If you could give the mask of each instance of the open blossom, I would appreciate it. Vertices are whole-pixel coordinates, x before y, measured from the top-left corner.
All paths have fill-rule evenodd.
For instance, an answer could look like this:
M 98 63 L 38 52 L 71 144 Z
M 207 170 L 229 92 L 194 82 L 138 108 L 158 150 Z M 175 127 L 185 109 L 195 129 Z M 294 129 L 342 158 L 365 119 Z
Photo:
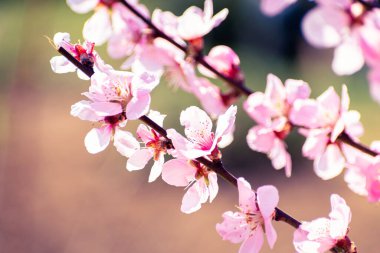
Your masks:
M 234 126 L 237 108 L 235 106 L 231 106 L 223 115 L 219 116 L 215 132 L 212 132 L 212 122 L 209 116 L 201 109 L 195 106 L 192 106 L 181 112 L 180 119 L 181 125 L 185 126 L 185 134 L 187 138 L 184 137 L 174 129 L 168 129 L 168 136 L 172 141 L 173 145 L 180 156 L 190 160 L 204 156 L 208 156 L 211 160 L 220 159 L 221 155 L 217 145 L 222 142 L 224 138 L 231 138 L 232 133 Z
M 83 35 L 85 39 L 95 42 L 97 45 L 101 45 L 108 41 L 108 52 L 112 58 L 120 58 L 131 54 L 136 44 L 138 44 L 143 40 L 144 34 L 144 29 L 147 27 L 146 24 L 133 14 L 118 1 L 114 0 L 67 0 L 67 3 L 72 10 L 78 13 L 86 13 L 94 9 L 94 14 L 86 22 L 83 28 Z M 149 16 L 149 12 L 145 6 L 139 4 L 137 0 L 126 0 L 132 5 L 141 13 L 146 16 Z
M 110 70 L 109 72 L 95 72 L 91 78 L 91 85 L 88 92 L 82 93 L 90 100 L 84 100 L 77 103 L 72 106 L 71 114 L 83 120 L 88 120 L 94 122 L 100 122 L 104 124 L 99 128 L 95 128 L 88 133 L 85 139 L 85 143 L 87 150 L 91 153 L 96 153 L 105 149 L 113 136 L 115 141 L 119 140 L 117 133 L 121 131 L 119 128 L 125 125 L 126 120 L 132 120 L 137 119 L 148 112 L 150 104 L 150 92 L 159 82 L 147 73 L 137 74 L 126 72 Z M 129 158 L 137 145 L 133 145 L 131 152 L 121 151 L 121 153 Z M 133 136 L 133 142 L 136 142 Z
M 351 243 L 346 236 L 348 232 L 348 226 L 351 220 L 351 212 L 344 199 L 336 194 L 332 194 L 330 199 L 331 201 L 331 211 L 328 218 L 319 218 L 309 222 L 303 222 L 300 226 L 294 233 L 293 243 L 297 252 L 300 253 L 323 253 L 335 247 L 341 248 L 345 252 L 353 252 Z
M 53 41 L 57 49 L 61 47 L 65 49 L 68 52 L 82 64 L 87 67 L 93 68 L 98 60 L 101 61 L 98 56 L 94 50 L 95 44 L 91 42 L 87 41 L 82 45 L 80 44 L 70 44 L 70 34 L 59 32 L 55 34 Z M 50 61 L 51 67 L 54 72 L 59 74 L 73 72 L 77 71 L 78 77 L 84 80 L 88 80 L 90 78 L 80 70 L 73 64 L 63 56 L 61 55 L 59 56 L 54 56 Z
M 216 27 L 225 19 L 228 14 L 228 10 L 224 9 L 218 13 L 213 17 L 213 4 L 212 0 L 205 0 L 204 6 L 204 10 L 201 10 L 200 8 L 193 6 L 187 9 L 178 19 L 178 35 L 183 39 L 188 41 L 198 39 L 209 33 L 212 29 Z
M 279 201 L 279 196 L 278 191 L 274 186 L 268 185 L 257 188 L 257 194 L 251 188 L 250 184 L 244 178 L 239 178 L 238 181 L 239 201 L 238 212 L 227 211 L 223 215 L 224 221 L 216 225 L 217 232 L 222 236 L 223 240 L 228 240 L 234 243 L 242 243 L 239 253 L 258 253 L 263 245 L 265 232 L 270 249 L 271 247 L 272 249 L 277 239 L 277 234 L 272 224 L 272 221 L 275 214 L 275 209 Z
M 263 13 L 269 16 L 273 16 L 278 14 L 284 10 L 286 8 L 297 1 L 298 0 L 261 0 L 261 4 L 260 6 Z
M 127 164 L 127 168 L 129 171 L 140 170 L 144 168 L 150 159 L 154 158 L 154 163 L 152 167 L 151 172 L 149 176 L 149 182 L 153 182 L 161 175 L 162 169 L 164 162 L 164 156 L 167 152 L 168 141 L 166 139 L 153 129 L 142 124 L 140 124 L 137 130 L 137 134 L 140 139 L 145 143 L 145 147 L 138 150 L 129 157 Z M 165 116 L 155 111 L 150 111 L 148 117 L 154 121 L 158 125 L 162 127 Z
M 284 141 L 291 129 L 291 123 L 288 118 L 292 110 L 293 103 L 298 100 L 302 100 L 308 98 L 310 94 L 310 89 L 307 83 L 300 80 L 287 79 L 284 86 L 279 78 L 271 74 L 267 77 L 267 85 L 265 93 L 260 92 L 256 92 L 250 95 L 244 104 L 244 108 L 250 117 L 255 120 L 258 124 L 250 129 L 247 138 L 247 142 L 250 148 L 256 151 L 267 153 L 268 157 L 272 160 L 272 164 L 275 169 L 285 168 L 286 176 L 291 176 L 291 160 L 290 156 L 286 150 L 286 145 Z
M 346 160 L 342 148 L 344 144 L 336 141 L 340 134 L 346 134 L 355 140 L 364 133 L 360 120 L 360 115 L 357 111 L 349 110 L 349 104 L 350 102 L 346 85 L 342 86 L 342 95 L 341 100 L 332 86 L 328 89 L 315 100 L 310 99 L 302 101 L 297 101 L 294 106 L 291 117 L 292 121 L 299 126 L 307 128 L 300 130 L 307 138 L 303 147 L 303 155 L 314 161 L 314 170 L 318 176 L 325 180 L 330 179 L 340 174 L 346 165 Z
M 318 6 L 307 13 L 303 21 L 302 27 L 305 38 L 314 46 L 322 48 L 335 48 L 334 57 L 332 64 L 332 68 L 335 73 L 339 75 L 350 75 L 361 69 L 364 63 L 364 56 L 366 49 L 362 46 L 363 39 L 370 43 L 377 35 L 373 34 L 366 37 L 361 36 L 362 31 L 367 25 L 366 18 L 372 11 L 367 10 L 364 5 L 357 1 L 349 0 L 335 1 L 337 0 L 316 0 Z
M 162 177 L 165 182 L 171 185 L 179 187 L 188 187 L 188 188 L 182 200 L 181 211 L 185 213 L 193 213 L 201 208 L 201 204 L 205 203 L 209 198 L 210 204 L 216 196 L 218 192 L 217 174 L 209 169 L 204 165 L 196 161 L 190 161 L 183 159 L 173 159 L 163 164 Z

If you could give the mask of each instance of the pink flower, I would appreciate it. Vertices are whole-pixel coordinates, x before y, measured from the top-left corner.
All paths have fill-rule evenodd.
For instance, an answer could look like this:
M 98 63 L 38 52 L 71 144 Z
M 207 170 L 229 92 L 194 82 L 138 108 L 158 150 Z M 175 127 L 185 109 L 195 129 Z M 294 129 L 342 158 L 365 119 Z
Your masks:
M 108 41 L 108 52 L 112 58 L 120 58 L 131 54 L 136 44 L 139 44 L 143 36 L 143 30 L 147 27 L 145 23 L 138 18 L 133 14 L 118 1 L 114 0 L 67 0 L 67 3 L 72 10 L 78 13 L 86 13 L 94 9 L 94 14 L 87 20 L 83 28 L 83 35 L 85 39 L 96 43 L 97 45 L 101 45 Z M 145 16 L 149 16 L 149 12 L 145 6 L 139 4 L 137 0 L 126 0 Z
M 219 116 L 215 132 L 212 132 L 212 122 L 209 116 L 204 111 L 197 107 L 192 106 L 181 112 L 180 119 L 181 125 L 185 127 L 185 134 L 187 139 L 180 134 L 174 129 L 168 129 L 168 137 L 172 140 L 174 148 L 175 148 L 179 155 L 191 160 L 200 157 L 207 156 L 211 159 L 219 159 L 221 155 L 217 145 L 225 138 L 230 138 L 233 130 L 237 108 L 235 106 L 231 106 L 223 115 Z
M 127 167 L 128 171 L 140 170 L 144 168 L 150 159 L 154 158 L 154 163 L 149 176 L 149 182 L 153 182 L 161 175 L 162 169 L 164 162 L 164 156 L 167 152 L 168 141 L 162 136 L 153 129 L 142 124 L 140 124 L 137 130 L 137 134 L 140 139 L 145 143 L 145 148 L 138 150 L 128 158 Z M 154 121 L 157 124 L 162 127 L 165 116 L 155 111 L 150 111 L 148 117 Z
M 189 187 L 182 200 L 181 211 L 185 213 L 193 213 L 201 208 L 201 204 L 205 203 L 209 198 L 210 204 L 218 193 L 217 174 L 202 164 L 196 161 L 189 161 L 181 159 L 173 159 L 163 164 L 162 177 L 165 182 L 171 185 L 179 187 Z
M 244 178 L 239 178 L 238 181 L 239 201 L 238 212 L 227 211 L 223 215 L 224 221 L 216 225 L 217 232 L 222 236 L 223 240 L 228 240 L 234 243 L 242 243 L 239 253 L 258 253 L 263 245 L 264 239 L 264 233 L 266 233 L 267 240 L 270 247 L 272 249 L 277 238 L 277 234 L 272 224 L 272 221 L 275 214 L 275 209 L 279 201 L 279 197 L 278 190 L 273 186 L 269 185 L 263 186 L 258 188 L 257 193 L 251 190 L 250 184 Z
M 106 73 L 98 71 L 93 74 L 91 78 L 91 85 L 88 92 L 83 93 L 90 101 L 80 101 L 72 106 L 71 114 L 83 120 L 88 120 L 94 122 L 101 122 L 104 124 L 99 128 L 93 128 L 85 138 L 85 143 L 87 150 L 91 153 L 97 153 L 105 149 L 108 145 L 113 135 L 114 141 L 118 143 L 123 142 L 120 146 L 126 145 L 121 139 L 131 137 L 133 143 L 137 142 L 131 134 L 120 134 L 119 127 L 125 126 L 127 119 L 132 120 L 137 119 L 148 112 L 150 104 L 150 92 L 159 82 L 147 73 L 140 74 L 140 75 L 127 72 L 115 71 L 111 69 Z M 121 146 L 117 151 L 128 157 L 132 154 L 131 151 L 127 151 Z M 134 143 L 132 149 L 134 152 L 136 145 Z M 118 135 L 124 135 L 119 140 Z
M 122 109 L 119 103 L 94 102 L 86 101 L 80 101 L 72 106 L 71 113 L 73 116 L 78 117 L 83 120 L 87 120 L 93 122 L 101 122 L 101 127 L 91 129 L 85 137 L 85 146 L 88 152 L 92 154 L 95 154 L 106 149 L 113 137 L 115 147 L 124 156 L 128 157 L 141 147 L 140 145 L 130 132 L 121 130 L 121 127 L 125 126 L 126 122 L 125 118 L 122 113 Z
M 213 17 L 213 4 L 212 0 L 205 0 L 204 6 L 204 10 L 201 10 L 200 8 L 193 6 L 187 9 L 178 19 L 178 33 L 181 38 L 185 40 L 193 40 L 201 38 L 208 33 L 214 28 L 218 26 L 226 17 L 228 14 L 228 10 L 224 9 L 218 13 Z
M 209 53 L 205 58 L 206 62 L 208 63 L 219 72 L 228 77 L 232 79 L 239 79 L 243 78 L 240 69 L 240 60 L 237 54 L 230 48 L 226 46 L 220 45 L 221 46 L 216 46 L 211 49 Z M 199 71 L 205 76 L 213 78 L 218 78 L 215 74 L 201 65 L 199 65 Z
M 361 69 L 364 63 L 363 49 L 360 45 L 360 31 L 365 25 L 363 21 L 368 12 L 362 4 L 356 1 L 346 0 L 317 0 L 318 6 L 307 13 L 303 22 L 302 29 L 305 37 L 314 47 L 326 48 L 335 47 L 334 58 L 332 64 L 332 68 L 335 73 L 339 75 L 350 75 Z
M 146 72 L 135 74 L 128 72 L 110 70 L 109 73 L 99 72 L 95 72 L 91 79 L 91 85 L 88 92 L 83 94 L 93 101 L 98 102 L 113 103 L 117 102 L 124 112 L 127 119 L 134 120 L 148 113 L 151 99 L 150 93 L 158 84 L 159 80 L 153 75 Z
M 380 202 L 380 156 L 373 157 L 363 153 L 353 148 L 346 147 L 344 151 L 345 155 L 347 158 L 347 169 L 345 175 L 345 180 L 348 184 L 349 188 L 356 193 L 363 196 L 367 196 L 369 202 Z M 379 152 L 377 147 L 374 146 L 378 144 L 375 141 L 371 146 L 372 150 Z
M 293 243 L 297 252 L 300 253 L 322 253 L 328 251 L 336 246 L 341 247 L 351 247 L 351 243 L 347 241 L 348 225 L 351 220 L 351 213 L 350 209 L 346 204 L 345 200 L 336 194 L 331 194 L 331 205 L 332 209 L 329 215 L 329 218 L 319 218 L 309 222 L 303 222 L 300 226 L 294 233 Z M 352 251 L 346 251 L 348 249 L 343 248 L 347 253 Z
M 293 104 L 298 100 L 303 100 L 309 97 L 310 91 L 308 84 L 302 81 L 289 79 L 286 81 L 284 86 L 279 78 L 271 74 L 267 77 L 267 85 L 265 93 L 260 92 L 256 92 L 250 95 L 244 104 L 244 108 L 250 117 L 259 124 L 250 129 L 247 138 L 247 142 L 251 149 L 260 152 L 267 153 L 275 169 L 280 169 L 285 167 L 286 176 L 291 176 L 291 159 L 286 150 L 286 145 L 283 140 L 287 137 L 292 127 L 288 117 L 292 110 Z
M 286 8 L 297 1 L 298 0 L 261 0 L 261 11 L 265 14 L 269 16 L 273 16 L 278 14 L 284 10 Z
M 96 62 L 99 58 L 94 50 L 94 43 L 86 41 L 83 45 L 77 44 L 70 44 L 70 34 L 60 32 L 55 34 L 53 41 L 57 49 L 61 47 L 70 53 L 75 58 L 81 63 L 86 66 L 92 68 L 94 67 Z M 50 61 L 51 67 L 54 72 L 59 74 L 73 72 L 77 71 L 78 77 L 84 80 L 88 80 L 90 78 L 80 70 L 68 60 L 63 56 L 54 56 Z
M 349 98 L 346 85 L 342 86 L 342 97 L 340 100 L 333 87 L 331 87 L 322 94 L 315 100 L 296 101 L 290 118 L 294 124 L 308 129 L 300 130 L 307 138 L 303 147 L 303 155 L 314 160 L 314 170 L 318 176 L 325 180 L 330 179 L 340 174 L 343 170 L 346 164 L 346 160 L 342 150 L 343 144 L 335 141 L 343 132 L 354 139 L 358 138 L 364 132 L 360 120 L 360 115 L 357 111 L 349 110 Z

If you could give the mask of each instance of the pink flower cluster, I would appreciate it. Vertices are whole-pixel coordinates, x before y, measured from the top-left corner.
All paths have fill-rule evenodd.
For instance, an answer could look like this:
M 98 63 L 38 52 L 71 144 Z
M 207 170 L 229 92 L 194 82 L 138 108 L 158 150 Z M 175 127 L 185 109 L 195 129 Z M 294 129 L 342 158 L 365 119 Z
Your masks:
M 286 145 L 284 141 L 294 127 L 298 127 L 300 133 L 306 137 L 302 150 L 304 156 L 314 161 L 314 170 L 319 177 L 325 180 L 331 179 L 339 175 L 347 167 L 345 179 L 354 192 L 368 196 L 370 201 L 379 201 L 379 188 L 380 170 L 377 164 L 378 158 L 374 158 L 355 149 L 346 144 L 339 137 L 344 136 L 356 142 L 363 132 L 363 128 L 360 119 L 360 114 L 356 111 L 348 109 L 350 101 L 346 86 L 343 84 L 341 99 L 332 86 L 315 99 L 309 98 L 310 89 L 308 84 L 300 80 L 287 79 L 284 86 L 278 77 L 271 74 L 268 77 L 265 93 L 256 92 L 249 96 L 244 103 L 244 108 L 250 117 L 256 121 L 257 125 L 251 128 L 247 136 L 247 141 L 250 148 L 259 152 L 266 153 L 271 160 L 274 168 L 279 169 L 284 168 L 287 176 L 291 176 L 291 159 L 289 154 L 286 150 Z
M 78 13 L 86 13 L 94 9 L 94 13 L 84 26 L 83 35 L 85 39 L 100 45 L 108 41 L 108 54 L 114 58 L 129 57 L 122 65 L 123 69 L 132 69 L 133 73 L 137 69 L 143 69 L 161 76 L 163 73 L 171 84 L 195 95 L 200 101 L 205 110 L 214 117 L 224 113 L 233 102 L 237 94 L 233 92 L 224 93 L 208 79 L 197 76 L 195 69 L 196 65 L 194 58 L 199 56 L 203 48 L 203 37 L 220 24 L 227 17 L 228 11 L 226 8 L 214 15 L 212 0 L 205 0 L 203 10 L 194 6 L 187 9 L 181 16 L 177 16 L 170 12 L 157 9 L 153 11 L 151 18 L 153 24 L 177 43 L 181 48 L 177 47 L 160 37 L 138 17 L 134 14 L 119 1 L 111 0 L 106 1 L 100 0 L 66 0 L 72 10 Z M 239 59 L 232 49 L 226 46 L 217 46 L 211 50 L 209 55 L 205 57 L 205 61 L 228 78 L 239 80 L 243 78 L 239 66 Z M 147 8 L 136 0 L 127 0 L 127 4 L 131 6 L 143 16 L 149 19 L 150 14 Z M 199 69 L 207 77 L 216 77 L 213 73 L 205 69 Z M 188 52 L 182 51 L 188 43 Z
M 94 74 L 89 77 L 61 55 L 51 58 L 51 67 L 55 73 L 77 72 L 80 78 L 90 80 L 89 90 L 81 94 L 87 98 L 71 106 L 71 115 L 92 122 L 93 126 L 84 139 L 86 149 L 93 154 L 103 151 L 112 142 L 119 153 L 127 158 L 126 169 L 132 171 L 143 169 L 153 160 L 148 182 L 153 182 L 161 176 L 166 183 L 178 187 L 185 187 L 186 192 L 182 199 L 181 212 L 192 213 L 200 209 L 204 203 L 213 201 L 218 193 L 217 170 L 210 165 L 221 164 L 221 149 L 232 142 L 237 109 L 232 103 L 241 95 L 239 84 L 244 80 L 238 55 L 229 47 L 220 45 L 211 49 L 208 55 L 203 56 L 203 38 L 226 18 L 229 10 L 225 9 L 214 15 L 212 0 L 205 0 L 204 8 L 190 7 L 180 16 L 156 8 L 151 15 L 146 7 L 135 0 L 66 0 L 73 11 L 80 13 L 95 12 L 84 26 L 83 33 L 85 40 L 83 44 L 72 44 L 68 33 L 57 33 L 54 38 L 54 45 L 65 50 L 84 67 L 92 69 Z M 291 177 L 292 163 L 285 141 L 290 132 L 296 128 L 307 138 L 301 150 L 304 156 L 314 161 L 314 170 L 319 177 L 325 180 L 335 177 L 345 170 L 345 179 L 351 189 L 358 194 L 367 196 L 369 201 L 376 202 L 380 200 L 380 156 L 370 156 L 347 144 L 347 139 L 356 143 L 363 132 L 358 111 L 349 110 L 350 100 L 344 84 L 340 98 L 332 86 L 315 99 L 310 98 L 310 86 L 302 80 L 287 79 L 284 84 L 274 74 L 268 74 L 266 92 L 253 92 L 243 104 L 245 111 L 257 124 L 249 130 L 247 141 L 250 148 L 268 155 L 275 169 L 285 168 L 285 174 Z M 336 47 L 332 69 L 339 74 L 350 74 L 360 69 L 365 62 L 374 69 L 379 68 L 380 38 L 372 39 L 380 25 L 377 11 L 366 9 L 359 2 L 348 0 L 316 0 L 318 6 L 305 16 L 303 27 L 305 35 L 311 43 L 321 47 Z M 237 179 L 230 175 L 232 183 L 237 184 L 239 195 L 238 212 L 227 211 L 223 215 L 223 221 L 215 226 L 222 239 L 241 244 L 240 253 L 258 253 L 266 238 L 271 249 L 278 237 L 272 223 L 278 213 L 279 192 L 274 186 L 266 185 L 254 191 L 244 178 Z M 321 218 L 308 222 L 303 222 L 294 234 L 294 246 L 298 253 L 317 253 L 336 248 L 350 253 L 353 248 L 347 235 L 352 213 L 342 198 L 334 193 L 331 197 L 332 210 L 327 218 Z M 151 93 L 158 85 L 162 76 L 166 77 L 173 85 L 195 95 L 207 112 L 195 106 L 191 106 L 181 112 L 180 123 L 184 128 L 184 135 L 173 129 L 163 130 L 164 115 L 150 109 Z M 105 64 L 94 49 L 95 44 L 100 45 L 108 42 L 108 54 L 114 58 L 127 58 L 121 67 L 126 71 L 118 71 Z M 262 10 L 269 15 L 277 14 L 297 0 L 261 0 Z M 211 80 L 219 77 L 237 86 L 224 93 Z M 128 121 L 139 119 L 146 123 L 137 126 L 136 135 L 124 129 Z M 380 84 L 376 72 L 370 72 L 370 79 Z M 380 152 L 379 144 L 375 143 L 372 150 Z M 214 131 L 212 118 L 217 119 Z
M 302 24 L 302 31 L 307 41 L 312 45 L 318 48 L 334 48 L 334 55 L 332 63 L 332 68 L 335 73 L 339 75 L 350 75 L 360 70 L 365 63 L 370 67 L 368 78 L 370 85 L 370 91 L 373 98 L 380 103 L 380 30 L 380 10 L 374 8 L 370 8 L 361 2 L 354 0 L 315 0 L 317 6 L 307 13 Z M 261 5 L 262 11 L 268 15 L 276 15 L 289 5 L 295 2 L 295 0 L 283 0 L 279 1 L 267 0 L 262 0 Z

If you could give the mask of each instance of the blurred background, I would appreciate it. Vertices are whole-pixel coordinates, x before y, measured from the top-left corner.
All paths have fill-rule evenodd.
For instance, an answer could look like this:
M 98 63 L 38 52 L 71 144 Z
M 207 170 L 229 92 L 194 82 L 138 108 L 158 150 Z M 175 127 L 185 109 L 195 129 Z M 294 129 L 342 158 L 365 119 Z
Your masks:
M 184 190 L 166 185 L 161 179 L 148 185 L 149 166 L 143 171 L 130 173 L 125 170 L 126 160 L 118 154 L 112 146 L 100 154 L 92 155 L 86 152 L 83 142 L 84 136 L 93 126 L 70 116 L 70 106 L 83 98 L 79 94 L 87 89 L 89 83 L 79 80 L 75 74 L 57 75 L 51 71 L 49 61 L 56 53 L 44 36 L 53 37 L 56 32 L 69 32 L 73 41 L 81 38 L 82 25 L 92 14 L 78 15 L 71 11 L 63 1 L 10 1 L 0 0 L 0 253 L 41 253 L 62 252 L 67 253 L 144 252 L 238 252 L 239 246 L 221 240 L 215 229 L 215 224 L 222 221 L 222 212 L 233 209 L 238 202 L 236 189 L 220 180 L 220 193 L 212 204 L 204 204 L 201 210 L 191 215 L 182 214 L 179 209 Z M 302 79 L 310 83 L 315 97 L 332 84 L 340 94 L 342 83 L 347 83 L 351 97 L 351 108 L 360 111 L 366 131 L 362 141 L 367 144 L 379 137 L 379 105 L 372 101 L 369 95 L 365 69 L 351 77 L 337 77 L 331 70 L 332 51 L 312 48 L 303 39 L 298 28 L 303 15 L 313 4 L 303 0 L 275 18 L 264 17 L 258 10 L 258 2 L 254 0 L 227 1 L 215 0 L 215 9 L 230 8 L 230 14 L 226 21 L 206 38 L 208 49 L 213 45 L 224 44 L 233 47 L 239 54 L 249 87 L 263 92 L 267 73 L 274 73 L 284 80 L 288 78 Z M 280 189 L 280 207 L 299 220 L 308 220 L 328 215 L 330 208 L 330 193 L 337 193 L 345 198 L 353 213 L 349 236 L 357 243 L 359 252 L 377 253 L 380 246 L 377 231 L 380 231 L 379 205 L 368 203 L 366 199 L 355 194 L 347 188 L 342 175 L 330 181 L 322 181 L 313 172 L 312 163 L 301 156 L 302 137 L 291 135 L 288 142 L 294 165 L 292 178 L 286 178 L 283 171 L 275 171 L 266 156 L 249 150 L 244 137 L 253 123 L 239 107 L 235 142 L 223 151 L 225 164 L 235 175 L 244 176 L 255 187 L 272 183 Z M 183 91 L 174 91 L 165 84 L 154 90 L 152 108 L 168 115 L 165 127 L 178 127 L 179 113 L 188 106 L 199 103 Z M 179 15 L 190 5 L 203 6 L 203 1 L 187 0 L 141 0 L 152 12 L 155 7 L 171 11 Z M 279 238 L 273 251 L 269 250 L 266 244 L 262 252 L 294 252 L 292 244 L 292 227 L 282 223 L 275 223 Z M 103 47 L 98 50 L 104 59 L 117 68 L 121 62 L 108 59 Z M 129 130 L 134 130 L 137 124 L 128 124 Z

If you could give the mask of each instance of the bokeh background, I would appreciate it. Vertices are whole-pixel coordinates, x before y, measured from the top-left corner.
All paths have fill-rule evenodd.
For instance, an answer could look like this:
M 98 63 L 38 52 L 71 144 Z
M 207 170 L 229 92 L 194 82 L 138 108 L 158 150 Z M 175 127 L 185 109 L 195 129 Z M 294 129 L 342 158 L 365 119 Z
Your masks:
M 88 83 L 77 79 L 76 74 L 56 75 L 50 70 L 49 59 L 57 54 L 44 36 L 53 37 L 57 31 L 71 32 L 73 41 L 81 38 L 82 25 L 91 14 L 79 15 L 72 12 L 63 1 L 10 1 L 0 0 L 0 253 L 43 253 L 62 252 L 67 253 L 144 252 L 238 252 L 239 246 L 221 240 L 215 230 L 215 224 L 222 221 L 221 213 L 233 209 L 238 200 L 236 189 L 220 180 L 220 193 L 212 204 L 205 204 L 200 211 L 191 215 L 182 214 L 179 209 L 184 190 L 166 185 L 160 180 L 151 184 L 147 183 L 149 169 L 132 173 L 125 171 L 126 160 L 117 154 L 112 146 L 97 156 L 88 154 L 83 145 L 84 136 L 92 126 L 69 115 L 71 105 L 82 99 L 80 93 L 87 89 Z M 369 95 L 365 69 L 351 77 L 337 77 L 331 70 L 332 50 L 317 50 L 305 43 L 298 27 L 303 15 L 314 4 L 303 1 L 275 18 L 264 17 L 258 10 L 258 2 L 254 0 L 225 1 L 215 0 L 216 11 L 226 7 L 230 9 L 229 18 L 207 38 L 207 46 L 225 44 L 234 48 L 240 55 L 248 86 L 263 92 L 267 73 L 274 73 L 284 80 L 288 78 L 302 79 L 310 83 L 315 97 L 332 84 L 340 92 L 342 82 L 348 85 L 351 98 L 351 108 L 360 110 L 366 131 L 362 141 L 367 144 L 379 137 L 379 105 L 372 101 Z M 329 198 L 331 193 L 337 193 L 344 197 L 352 209 L 353 218 L 349 235 L 357 243 L 359 252 L 379 253 L 379 206 L 351 192 L 343 181 L 343 175 L 329 181 L 321 181 L 313 172 L 312 163 L 301 157 L 303 138 L 292 134 L 288 141 L 294 164 L 292 178 L 286 178 L 283 171 L 275 171 L 266 156 L 249 150 L 244 138 L 252 123 L 240 108 L 234 143 L 223 151 L 225 164 L 234 174 L 247 178 L 255 188 L 265 184 L 274 184 L 280 189 L 280 207 L 302 221 L 328 215 L 330 208 Z M 195 99 L 181 91 L 174 91 L 164 83 L 154 91 L 152 108 L 168 115 L 165 127 L 178 127 L 179 112 L 190 105 L 197 104 Z M 151 11 L 155 8 L 170 10 L 179 15 L 190 5 L 203 6 L 202 1 L 188 0 L 141 0 Z M 275 223 L 279 238 L 273 251 L 264 246 L 263 252 L 294 252 L 291 242 L 293 229 L 286 224 Z M 122 62 L 109 60 L 103 47 L 97 50 L 116 67 Z M 129 130 L 135 130 L 136 124 L 128 124 Z

